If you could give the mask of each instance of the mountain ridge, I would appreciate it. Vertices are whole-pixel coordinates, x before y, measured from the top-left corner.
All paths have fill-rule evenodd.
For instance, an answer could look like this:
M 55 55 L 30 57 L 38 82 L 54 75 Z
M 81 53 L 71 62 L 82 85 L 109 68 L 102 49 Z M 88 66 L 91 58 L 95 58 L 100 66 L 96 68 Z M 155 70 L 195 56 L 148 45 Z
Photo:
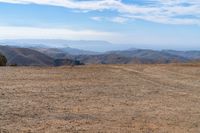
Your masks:
M 35 47 L 25 48 L 13 46 L 0 46 L 0 53 L 4 54 L 8 59 L 8 64 L 15 64 L 29 66 L 50 66 L 71 65 L 94 64 L 134 64 L 138 63 L 143 64 L 162 64 L 173 63 L 177 62 L 184 63 L 196 60 L 200 60 L 200 51 L 184 51 L 166 50 L 156 51 L 158 50 L 144 49 L 135 49 L 135 48 L 124 50 L 112 51 L 101 53 L 96 53 L 91 51 L 87 51 L 79 49 L 67 47 L 63 48 L 51 48 Z

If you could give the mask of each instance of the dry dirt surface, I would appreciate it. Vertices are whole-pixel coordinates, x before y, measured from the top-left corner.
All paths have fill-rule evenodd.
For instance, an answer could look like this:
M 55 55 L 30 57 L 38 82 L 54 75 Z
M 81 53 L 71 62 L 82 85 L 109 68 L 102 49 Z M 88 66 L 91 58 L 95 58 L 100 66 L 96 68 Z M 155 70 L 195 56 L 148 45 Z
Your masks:
M 90 133 L 200 133 L 200 66 L 196 65 L 90 65 L 92 66 L 69 67 L 0 67 L 0 133 Z

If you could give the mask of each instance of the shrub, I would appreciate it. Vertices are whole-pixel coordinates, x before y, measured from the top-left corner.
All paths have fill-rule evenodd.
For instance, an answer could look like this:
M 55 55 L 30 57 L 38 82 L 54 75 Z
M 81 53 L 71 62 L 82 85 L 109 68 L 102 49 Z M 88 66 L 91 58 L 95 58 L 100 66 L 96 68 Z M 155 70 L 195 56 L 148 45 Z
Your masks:
M 0 66 L 6 66 L 7 60 L 5 56 L 1 54 L 0 55 Z
M 10 64 L 11 67 L 15 67 L 19 65 L 16 64 Z

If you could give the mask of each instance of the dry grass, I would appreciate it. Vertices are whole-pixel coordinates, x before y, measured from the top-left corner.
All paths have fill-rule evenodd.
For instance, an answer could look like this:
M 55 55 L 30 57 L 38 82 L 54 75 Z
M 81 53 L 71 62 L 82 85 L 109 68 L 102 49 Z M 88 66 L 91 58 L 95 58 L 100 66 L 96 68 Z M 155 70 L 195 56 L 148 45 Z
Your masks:
M 7 67 L 0 68 L 0 133 L 64 133 L 71 132 L 76 133 L 80 132 L 99 133 L 189 133 L 200 133 L 200 67 L 192 65 L 124 65 L 95 65 L 92 66 L 48 68 L 28 67 Z

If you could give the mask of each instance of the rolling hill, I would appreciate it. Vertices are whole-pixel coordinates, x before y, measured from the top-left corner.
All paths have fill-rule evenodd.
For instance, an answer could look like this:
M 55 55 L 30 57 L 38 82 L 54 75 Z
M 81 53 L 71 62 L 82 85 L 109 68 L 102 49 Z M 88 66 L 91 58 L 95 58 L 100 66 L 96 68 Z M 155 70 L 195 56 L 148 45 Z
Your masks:
M 69 48 L 34 48 L 34 50 L 36 50 L 45 54 L 55 59 L 63 59 L 67 58 L 69 59 L 78 60 L 84 63 L 85 64 L 131 64 L 138 63 L 145 64 L 162 63 L 167 64 L 165 63 L 178 62 L 186 62 L 193 59 L 184 57 L 184 56 L 176 54 L 166 52 L 162 51 L 158 51 L 145 49 L 131 49 L 120 51 L 111 51 L 103 53 L 98 53 L 76 49 L 71 48 L 67 47 Z
M 66 52 L 65 53 L 62 49 L 56 48 L 41 48 L 35 47 L 31 47 L 29 48 L 37 51 L 43 53 L 48 56 L 55 59 L 64 59 L 70 57 L 71 55 Z
M 37 51 L 32 50 L 27 48 L 21 48 L 6 46 L 0 46 L 0 52 L 5 55 L 8 60 L 8 64 L 14 64 L 26 66 L 52 66 L 54 62 L 54 60 L 50 57 Z
M 131 50 L 117 51 L 112 51 L 107 53 L 110 54 L 116 54 L 124 57 L 135 58 L 142 60 L 140 61 L 144 63 L 146 62 L 149 63 L 169 63 L 175 61 L 182 62 L 186 62 L 190 59 L 183 56 L 176 54 L 169 53 L 161 51 L 152 50 L 146 49 L 129 49 Z
M 93 64 L 133 64 L 137 63 L 144 64 L 153 64 L 160 63 L 164 64 L 178 62 L 184 63 L 200 59 L 200 52 L 198 51 L 184 51 L 164 50 L 160 51 L 145 49 L 131 49 L 119 51 L 112 51 L 101 53 L 82 50 L 68 47 L 62 48 L 39 47 L 34 47 L 26 48 L 6 46 L 0 46 L 0 53 L 4 54 L 7 58 L 8 60 L 8 64 L 13 64 L 29 66 L 51 66 L 70 65 Z
M 193 60 L 197 60 L 200 59 L 200 51 L 182 51 L 168 50 L 163 50 L 162 53 L 166 53 L 179 56 L 189 59 Z
M 16 64 L 20 66 L 54 66 L 54 65 L 58 66 L 55 59 L 35 50 L 30 49 L 26 48 L 22 48 L 7 46 L 0 46 L 0 53 L 1 53 L 6 56 L 6 57 L 8 61 L 8 65 Z M 69 59 L 60 59 L 59 62 L 60 62 L 59 65 L 69 65 L 73 64 L 76 65 L 81 64 L 80 62 Z M 66 61 L 67 60 L 69 61 Z

